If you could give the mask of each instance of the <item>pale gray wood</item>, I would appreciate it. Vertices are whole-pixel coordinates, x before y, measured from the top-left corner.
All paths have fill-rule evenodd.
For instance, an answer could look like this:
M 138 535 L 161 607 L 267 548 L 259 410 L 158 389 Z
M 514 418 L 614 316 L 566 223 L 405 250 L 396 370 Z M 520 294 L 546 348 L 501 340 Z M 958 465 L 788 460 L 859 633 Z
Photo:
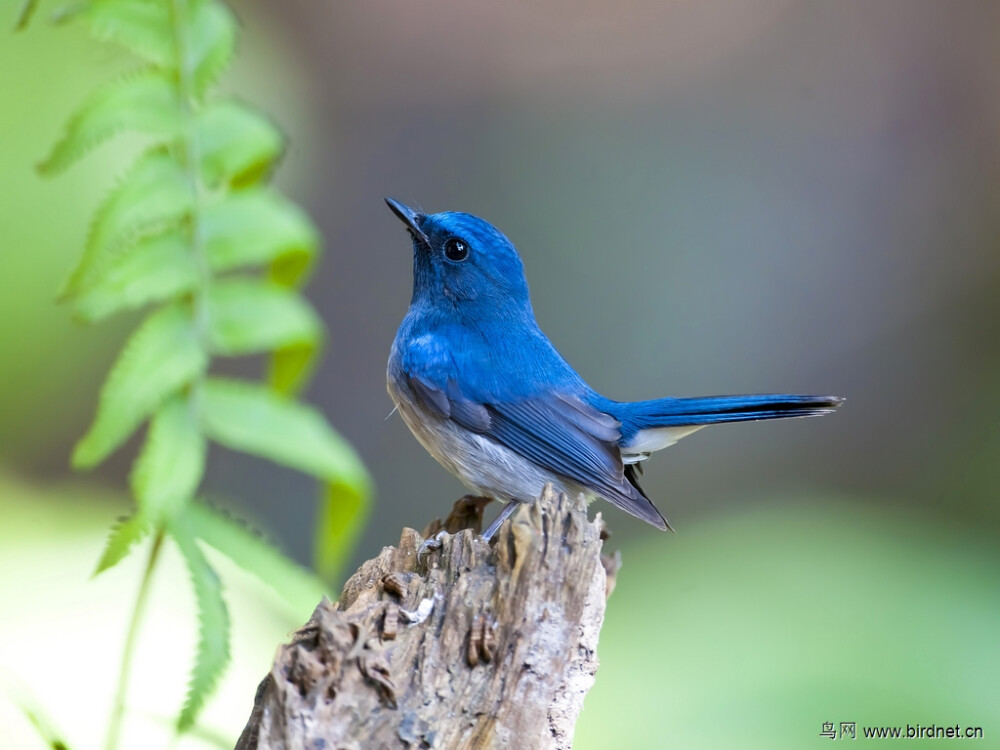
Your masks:
M 272 669 L 259 688 L 252 713 L 237 750 L 325 750 L 381 748 L 571 748 L 575 723 L 598 667 L 597 644 L 606 604 L 619 563 L 617 557 L 602 559 L 602 521 L 588 521 L 585 508 L 547 488 L 539 502 L 521 507 L 502 527 L 492 548 L 470 529 L 442 537 L 441 548 L 417 560 L 423 538 L 413 529 L 404 529 L 400 542 L 362 565 L 347 582 L 337 603 L 321 602 L 310 621 L 278 653 Z

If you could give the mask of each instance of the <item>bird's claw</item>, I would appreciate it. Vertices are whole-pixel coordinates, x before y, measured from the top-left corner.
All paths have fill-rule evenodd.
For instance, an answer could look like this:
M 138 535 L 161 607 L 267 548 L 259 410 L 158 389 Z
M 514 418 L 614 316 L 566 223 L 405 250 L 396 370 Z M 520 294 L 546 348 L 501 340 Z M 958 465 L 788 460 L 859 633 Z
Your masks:
M 425 540 L 419 547 L 417 551 L 417 560 L 418 564 L 423 564 L 425 557 L 433 551 L 440 549 L 443 545 L 443 540 L 448 534 L 446 530 L 442 530 L 433 536 Z

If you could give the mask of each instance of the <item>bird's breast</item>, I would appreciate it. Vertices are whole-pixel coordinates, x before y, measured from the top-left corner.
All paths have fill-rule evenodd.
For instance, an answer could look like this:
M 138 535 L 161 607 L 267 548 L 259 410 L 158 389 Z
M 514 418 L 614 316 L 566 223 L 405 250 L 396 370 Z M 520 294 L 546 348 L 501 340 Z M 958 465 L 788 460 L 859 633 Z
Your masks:
M 575 496 L 582 488 L 544 469 L 486 436 L 469 431 L 450 419 L 442 417 L 425 407 L 410 387 L 404 373 L 390 357 L 387 379 L 388 391 L 402 419 L 419 443 L 445 468 L 476 494 L 504 501 L 512 499 L 527 501 L 538 497 L 547 483 L 553 483 L 557 490 Z

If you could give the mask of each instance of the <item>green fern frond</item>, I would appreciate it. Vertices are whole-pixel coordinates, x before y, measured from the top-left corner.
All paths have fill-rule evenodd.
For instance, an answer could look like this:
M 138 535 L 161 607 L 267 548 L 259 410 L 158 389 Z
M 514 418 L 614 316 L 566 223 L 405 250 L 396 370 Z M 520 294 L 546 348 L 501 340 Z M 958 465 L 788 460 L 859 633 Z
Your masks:
M 216 2 L 195 2 L 193 12 L 185 25 L 189 41 L 185 49 L 187 60 L 181 60 L 178 53 L 175 18 L 176 9 L 167 2 L 152 0 L 92 0 L 76 17 L 85 22 L 96 39 L 116 43 L 133 53 L 169 72 L 176 72 L 185 64 L 192 69 L 196 93 L 202 94 L 228 66 L 234 55 L 236 35 L 236 20 L 226 6 Z
M 150 304 L 183 296 L 193 291 L 199 282 L 199 270 L 196 260 L 189 251 L 187 240 L 181 229 L 174 227 L 161 234 L 147 237 L 125 247 L 106 264 L 103 274 L 97 277 L 92 284 L 78 295 L 73 302 L 74 314 L 84 322 L 94 322 L 123 310 L 134 309 Z
M 110 533 L 103 553 L 94 572 L 94 576 L 114 566 L 128 555 L 132 548 L 150 532 L 152 524 L 149 518 L 141 512 L 137 512 L 115 524 Z
M 96 465 L 117 448 L 164 400 L 202 375 L 207 368 L 208 356 L 199 344 L 190 310 L 182 303 L 176 303 L 152 313 L 131 337 L 112 369 L 102 390 L 96 416 L 90 429 L 77 445 L 71 458 L 76 468 L 87 468 Z
M 364 467 L 340 436 L 330 428 L 318 413 L 267 388 L 236 381 L 211 378 L 205 382 L 203 409 L 204 429 L 211 439 L 230 448 L 260 456 L 292 468 L 309 473 L 324 481 L 324 491 L 315 541 L 315 558 L 318 571 L 326 578 L 334 577 L 356 540 L 368 513 L 370 501 L 370 481 Z
M 176 137 L 180 124 L 178 93 L 174 84 L 161 69 L 149 68 L 135 73 L 130 73 L 94 92 L 67 124 L 65 133 L 52 152 L 38 167 L 43 174 L 56 174 L 66 169 L 89 151 L 119 133 L 135 132 L 167 140 Z
M 191 395 L 177 394 L 165 401 L 151 420 L 143 449 L 135 464 L 130 478 L 132 489 L 140 509 L 148 516 L 155 519 L 167 519 L 175 516 L 194 494 L 203 474 L 206 454 L 206 441 L 200 429 Z
M 322 333 L 320 320 L 303 298 L 286 288 L 264 280 L 244 278 L 221 281 L 213 286 L 207 298 L 210 324 L 208 341 L 212 354 L 228 356 L 268 352 L 281 347 L 301 346 L 314 353 Z
M 335 580 L 355 547 L 368 518 L 371 508 L 371 487 L 359 481 L 332 479 L 325 484 L 322 491 L 320 508 L 314 529 L 314 548 L 313 557 L 315 569 L 325 580 Z
M 194 3 L 194 11 L 189 24 L 189 40 L 188 53 L 190 61 L 192 83 L 195 94 L 200 95 L 213 83 L 232 61 L 235 51 L 237 31 L 237 22 L 229 8 L 221 2 L 205 1 Z
M 291 344 L 277 349 L 271 354 L 267 369 L 267 381 L 270 387 L 279 394 L 290 396 L 297 394 L 308 380 L 311 375 L 318 358 L 316 347 L 308 344 Z
M 368 488 L 369 480 L 364 467 L 342 437 L 335 432 L 316 409 L 282 396 L 265 386 L 221 378 L 208 378 L 204 381 L 202 411 L 204 430 L 210 438 L 227 447 L 259 456 L 328 481 L 342 481 L 353 486 Z
M 205 557 L 185 516 L 181 515 L 172 520 L 169 525 L 170 534 L 177 544 L 189 571 L 194 588 L 198 614 L 199 635 L 197 649 L 186 698 L 177 722 L 177 731 L 184 731 L 190 728 L 205 702 L 214 690 L 230 658 L 229 643 L 230 620 L 228 610 L 222 595 L 222 586 L 218 576 Z
M 92 35 L 99 41 L 111 41 L 159 67 L 169 70 L 176 68 L 176 46 L 173 39 L 170 10 L 166 3 L 146 0 L 93 0 L 80 16 L 88 25 Z
M 255 187 L 226 195 L 223 199 L 207 207 L 202 216 L 202 226 L 206 252 L 213 271 L 222 272 L 240 268 L 266 265 L 270 264 L 275 269 L 271 277 L 277 282 L 289 286 L 300 283 L 309 271 L 318 252 L 319 240 L 316 230 L 302 211 L 269 188 Z
M 201 541 L 217 550 L 246 571 L 268 585 L 298 613 L 311 611 L 322 597 L 328 594 L 327 588 L 315 574 L 305 569 L 282 554 L 259 534 L 249 529 L 246 525 L 202 503 L 196 503 L 186 507 L 183 512 L 193 534 Z
M 131 336 L 103 385 L 93 424 L 73 451 L 73 466 L 84 468 L 100 463 L 149 420 L 148 433 L 129 480 L 139 511 L 114 529 L 97 570 L 115 565 L 146 533 L 156 533 L 139 601 L 143 600 L 164 532 L 174 536 L 191 573 L 199 609 L 200 639 L 188 696 L 178 722 L 180 730 L 191 726 L 228 660 L 229 621 L 218 580 L 197 543 L 199 537 L 272 585 L 296 592 L 289 600 L 302 608 L 321 588 L 275 551 L 229 526 L 193 502 L 204 472 L 207 440 L 279 462 L 318 477 L 325 487 L 317 555 L 327 576 L 353 543 L 365 515 L 372 486 L 358 456 L 317 411 L 292 399 L 312 371 L 324 336 L 321 320 L 297 291 L 320 250 L 317 231 L 304 213 L 265 185 L 284 151 L 284 136 L 271 120 L 240 101 L 212 96 L 211 87 L 233 59 L 238 25 L 229 7 L 217 0 L 92 0 L 64 7 L 63 18 L 84 24 L 95 38 L 117 44 L 140 58 L 137 69 L 93 93 L 70 119 L 60 140 L 39 167 L 42 174 L 60 173 L 102 143 L 125 132 L 145 135 L 151 144 L 102 202 L 89 229 L 82 256 L 61 291 L 79 319 L 93 322 L 122 311 L 158 304 Z M 266 354 L 271 361 L 266 385 L 208 378 L 212 356 Z M 115 739 L 125 692 L 120 686 L 110 736 Z M 126 665 L 135 633 L 135 617 L 126 644 Z M 35 8 L 28 2 L 23 18 Z
M 283 136 L 268 119 L 235 101 L 219 101 L 209 106 L 197 116 L 195 126 L 197 139 L 201 154 L 201 177 L 207 187 L 214 187 L 224 183 L 231 183 L 238 186 L 252 184 L 268 176 L 283 150 Z
M 182 168 L 168 150 L 157 148 L 144 154 L 102 203 L 90 228 L 82 258 L 66 283 L 61 293 L 63 297 L 76 295 L 96 282 L 119 253 L 130 244 L 179 224 L 191 213 L 194 203 L 189 180 Z

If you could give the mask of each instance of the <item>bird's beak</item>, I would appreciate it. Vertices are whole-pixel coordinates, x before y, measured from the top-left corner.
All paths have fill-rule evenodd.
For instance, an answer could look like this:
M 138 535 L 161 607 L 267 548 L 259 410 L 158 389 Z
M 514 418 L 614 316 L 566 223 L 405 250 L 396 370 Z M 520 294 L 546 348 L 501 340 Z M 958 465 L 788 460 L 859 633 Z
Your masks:
M 385 202 L 397 217 L 404 223 L 414 239 L 429 245 L 429 241 L 426 235 L 422 230 L 420 226 L 424 218 L 424 214 L 418 213 L 400 202 L 390 198 L 386 197 Z

